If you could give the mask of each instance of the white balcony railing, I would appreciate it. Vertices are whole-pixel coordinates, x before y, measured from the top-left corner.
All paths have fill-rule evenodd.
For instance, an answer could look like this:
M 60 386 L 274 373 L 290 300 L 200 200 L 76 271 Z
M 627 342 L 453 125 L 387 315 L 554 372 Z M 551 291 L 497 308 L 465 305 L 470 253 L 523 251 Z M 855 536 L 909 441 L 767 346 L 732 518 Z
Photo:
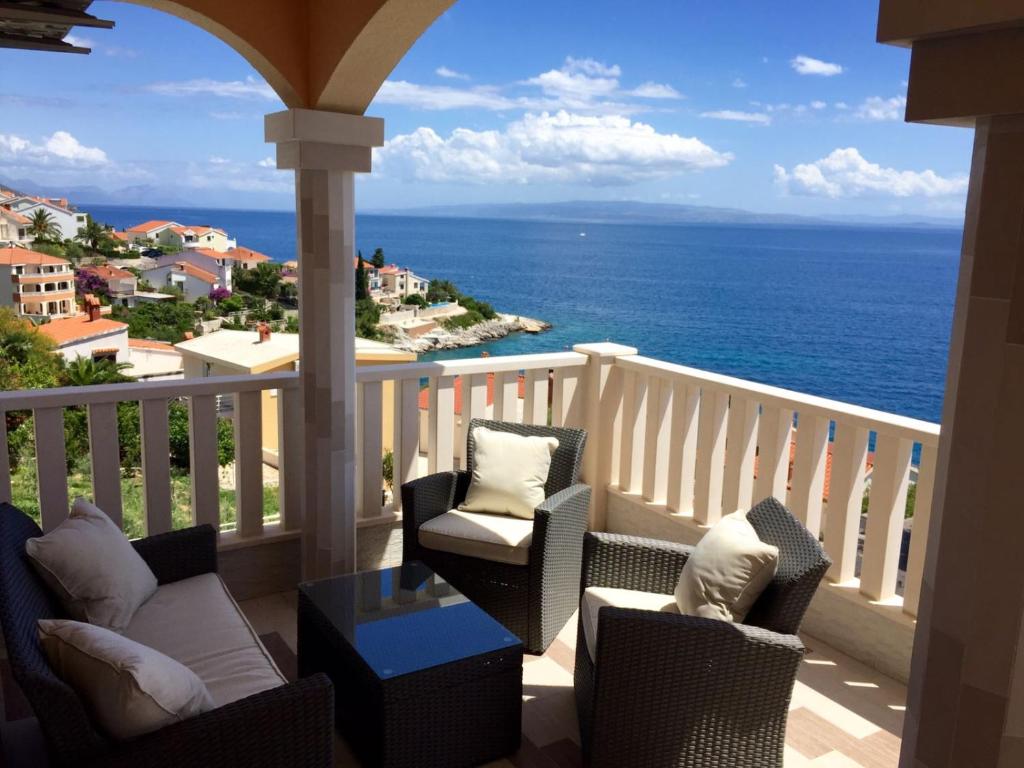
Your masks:
M 123 519 L 117 405 L 124 402 L 139 402 L 140 419 L 144 524 L 147 536 L 172 529 L 171 471 L 169 451 L 168 405 L 173 399 L 187 402 L 189 409 L 189 432 L 192 523 L 221 527 L 217 430 L 217 397 L 231 393 L 235 402 L 234 433 L 236 527 L 227 539 L 254 539 L 265 533 L 296 531 L 300 528 L 300 485 L 286 481 L 300 460 L 302 435 L 299 430 L 279 428 L 280 523 L 264 531 L 263 478 L 262 392 L 276 389 L 279 422 L 289 424 L 301 422 L 297 373 L 279 373 L 254 376 L 221 377 L 139 384 L 121 384 L 28 391 L 0 392 L 0 425 L 8 412 L 30 411 L 33 417 L 39 505 L 43 530 L 50 530 L 66 517 L 69 505 L 64 418 L 65 408 L 84 407 L 88 410 L 89 448 L 94 501 L 120 525 Z M 10 501 L 12 493 L 7 439 L 0 441 L 0 501 Z

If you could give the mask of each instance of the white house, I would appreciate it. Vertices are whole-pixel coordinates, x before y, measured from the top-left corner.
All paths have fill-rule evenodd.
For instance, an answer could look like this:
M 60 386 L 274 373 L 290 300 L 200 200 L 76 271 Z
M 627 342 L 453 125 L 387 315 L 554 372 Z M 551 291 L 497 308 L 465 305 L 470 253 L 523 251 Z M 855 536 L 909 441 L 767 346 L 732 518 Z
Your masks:
M 55 343 L 58 352 L 69 362 L 81 357 L 97 360 L 111 360 L 121 363 L 129 363 L 128 325 L 102 316 L 98 302 L 91 303 L 87 302 L 87 313 L 61 319 L 54 320 L 39 327 L 39 332 L 47 336 Z
M 164 254 L 156 259 L 157 268 L 173 265 L 183 262 L 188 263 L 199 269 L 216 276 L 219 285 L 229 290 L 233 290 L 232 281 L 232 270 L 236 262 L 233 256 L 228 253 L 223 253 L 209 249 L 198 248 L 171 254 Z
M 32 238 L 28 233 L 28 228 L 30 221 L 27 217 L 8 208 L 0 206 L 0 245 L 26 245 L 30 243 Z
M 218 275 L 185 260 L 179 260 L 172 263 L 159 266 L 142 272 L 142 278 L 158 289 L 165 287 L 182 291 L 186 300 L 192 303 L 201 297 L 207 297 L 214 288 L 226 287 Z
M 184 225 L 174 221 L 152 220 L 127 228 L 123 234 L 134 242 L 150 240 L 160 245 L 180 250 L 199 249 L 207 249 L 219 252 L 225 252 L 236 247 L 236 241 L 230 238 L 223 229 L 204 225 Z
M 27 196 L 19 196 L 0 201 L 1 205 L 30 219 L 37 210 L 43 210 L 50 214 L 52 221 L 60 231 L 62 239 L 74 239 L 78 234 L 79 229 L 85 226 L 87 222 L 87 213 L 78 211 L 74 211 L 67 207 L 67 201 L 63 199 L 58 200 Z
M 107 265 L 89 265 L 80 268 L 79 272 L 95 275 L 106 283 L 109 296 L 112 303 L 124 306 L 132 306 L 134 295 L 137 289 L 137 277 L 133 273 L 119 267 L 114 267 Z
M 376 270 L 379 274 L 381 282 L 381 289 L 384 294 L 404 299 L 411 295 L 416 294 L 426 297 L 430 284 L 429 280 L 417 276 L 410 270 L 393 265 L 389 265 Z

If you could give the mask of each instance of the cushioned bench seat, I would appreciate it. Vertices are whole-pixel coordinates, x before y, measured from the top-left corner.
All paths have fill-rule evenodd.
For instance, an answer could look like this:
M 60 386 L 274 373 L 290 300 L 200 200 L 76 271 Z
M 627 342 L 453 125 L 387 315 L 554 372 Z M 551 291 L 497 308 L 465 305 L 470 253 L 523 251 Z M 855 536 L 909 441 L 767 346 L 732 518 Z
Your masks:
M 603 607 L 613 607 L 673 613 L 679 614 L 679 610 L 674 595 L 670 595 L 617 588 L 605 587 L 587 587 L 584 592 L 581 603 L 581 615 L 586 645 L 591 659 L 596 661 L 599 611 Z
M 138 609 L 123 635 L 167 655 L 188 667 L 203 681 L 217 707 L 287 683 L 217 573 L 207 573 L 160 586 L 155 594 Z

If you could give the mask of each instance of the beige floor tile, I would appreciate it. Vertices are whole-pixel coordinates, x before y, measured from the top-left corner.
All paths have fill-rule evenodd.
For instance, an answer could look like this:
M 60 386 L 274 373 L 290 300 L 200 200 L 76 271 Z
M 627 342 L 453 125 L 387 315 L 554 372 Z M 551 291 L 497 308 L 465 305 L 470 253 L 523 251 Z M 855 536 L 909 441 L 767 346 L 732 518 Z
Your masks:
M 572 675 L 560 665 L 548 657 L 541 657 L 524 665 L 523 678 L 524 696 L 535 697 L 548 695 L 560 691 L 571 690 L 573 683 Z

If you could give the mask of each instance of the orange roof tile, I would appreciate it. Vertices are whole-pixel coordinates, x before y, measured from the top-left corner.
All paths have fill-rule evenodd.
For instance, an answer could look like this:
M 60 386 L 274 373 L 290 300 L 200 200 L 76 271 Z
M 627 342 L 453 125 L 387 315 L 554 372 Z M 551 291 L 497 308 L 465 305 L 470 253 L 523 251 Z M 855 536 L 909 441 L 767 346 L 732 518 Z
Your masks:
M 28 249 L 18 248 L 0 248 L 0 264 L 9 265 L 34 264 L 54 264 L 67 265 L 71 264 L 67 260 L 45 254 Z
M 454 388 L 454 413 L 461 415 L 462 411 L 462 383 L 463 377 L 459 377 L 455 379 Z M 495 376 L 492 372 L 487 375 L 487 392 L 486 405 L 492 405 L 494 398 L 494 380 Z M 424 410 L 429 408 L 429 388 L 419 390 L 419 409 Z M 522 400 L 525 396 L 525 377 L 519 374 L 517 397 Z
M 39 331 L 50 338 L 59 346 L 127 329 L 127 324 L 103 318 L 90 321 L 87 315 L 83 314 L 69 318 L 54 320 L 39 326 Z
M 127 232 L 111 231 L 109 234 L 115 239 L 125 241 L 131 240 Z
M 150 220 L 134 226 L 127 228 L 126 232 L 143 233 L 147 233 L 155 229 L 161 228 L 173 224 L 175 222 L 159 220 Z
M 0 215 L 19 224 L 28 224 L 32 221 L 27 217 L 8 208 L 0 206 Z
M 254 262 L 267 262 L 271 260 L 269 256 L 245 247 L 239 246 L 228 251 L 227 256 L 243 261 Z
M 129 348 L 146 349 L 169 352 L 176 352 L 174 345 L 167 343 L 153 340 L 129 338 L 128 342 Z
M 214 274 L 185 261 L 178 261 L 174 266 L 187 275 L 194 277 L 210 284 L 218 283 L 218 277 Z
M 106 280 L 115 279 L 128 279 L 135 278 L 135 275 L 127 270 L 107 265 L 90 265 L 80 268 L 80 271 L 94 274 Z

